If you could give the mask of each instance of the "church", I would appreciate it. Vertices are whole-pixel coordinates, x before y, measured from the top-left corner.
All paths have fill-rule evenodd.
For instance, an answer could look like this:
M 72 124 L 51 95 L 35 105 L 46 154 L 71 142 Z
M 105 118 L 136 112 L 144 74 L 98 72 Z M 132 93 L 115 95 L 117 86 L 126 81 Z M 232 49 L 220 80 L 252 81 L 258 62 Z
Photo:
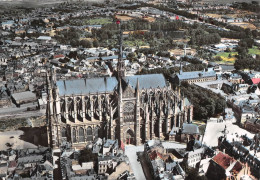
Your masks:
M 56 75 L 55 68 L 47 72 L 46 81 L 47 81 L 48 101 L 47 110 L 49 142 L 50 146 L 54 148 L 59 148 L 66 142 L 70 142 L 73 147 L 85 147 L 87 143 L 91 142 L 99 138 L 118 139 L 122 146 L 128 144 L 139 145 L 151 139 L 164 140 L 168 140 L 172 128 L 181 127 L 183 123 L 191 123 L 193 116 L 193 107 L 188 100 L 181 95 L 180 90 L 173 90 L 170 83 L 166 81 L 165 77 L 161 74 L 154 74 L 126 76 L 124 64 L 122 60 L 122 40 L 121 42 L 116 75 L 111 77 L 102 77 L 87 79 L 65 80 L 56 81 Z
M 73 146 L 83 146 L 99 137 L 101 138 L 118 139 L 120 143 L 138 145 L 152 139 L 167 140 L 172 129 L 176 127 L 181 127 L 183 123 L 191 123 L 193 114 L 193 106 L 181 95 L 179 90 L 177 91 L 172 90 L 171 85 L 167 83 L 162 74 L 155 74 L 128 76 L 123 77 L 119 79 L 115 77 L 109 77 L 56 81 L 54 74 L 51 73 L 47 78 L 48 84 L 48 104 L 47 113 L 49 121 L 49 140 L 52 147 L 57 148 L 61 146 L 63 142 L 71 142 Z

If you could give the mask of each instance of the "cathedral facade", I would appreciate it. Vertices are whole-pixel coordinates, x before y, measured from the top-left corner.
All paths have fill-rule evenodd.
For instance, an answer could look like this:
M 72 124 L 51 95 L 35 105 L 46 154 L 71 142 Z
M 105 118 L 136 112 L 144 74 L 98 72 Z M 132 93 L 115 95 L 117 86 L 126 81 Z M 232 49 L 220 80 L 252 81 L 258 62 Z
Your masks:
M 48 103 L 47 114 L 49 122 L 49 143 L 54 148 L 59 148 L 65 142 L 70 142 L 74 147 L 83 146 L 99 137 L 102 138 L 118 139 L 121 144 L 131 144 L 138 145 L 152 139 L 167 140 L 171 129 L 177 127 L 181 127 L 183 123 L 188 123 L 192 122 L 193 110 L 193 106 L 181 95 L 179 90 L 173 90 L 167 82 L 162 74 L 137 75 L 133 76 L 104 77 L 100 78 L 55 81 L 55 72 L 49 72 L 47 76 L 48 90 Z

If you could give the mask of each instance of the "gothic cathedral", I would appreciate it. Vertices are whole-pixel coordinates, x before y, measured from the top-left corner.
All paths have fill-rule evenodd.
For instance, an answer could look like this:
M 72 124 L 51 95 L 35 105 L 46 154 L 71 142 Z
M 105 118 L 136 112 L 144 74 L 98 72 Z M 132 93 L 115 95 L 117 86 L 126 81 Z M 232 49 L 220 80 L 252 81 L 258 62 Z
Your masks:
M 193 112 L 193 107 L 186 98 L 182 97 L 179 90 L 173 90 L 170 83 L 167 82 L 162 74 L 153 74 L 143 75 L 125 76 L 124 62 L 122 60 L 122 41 L 121 43 L 116 76 L 86 79 L 66 80 L 56 81 L 56 74 L 55 69 L 50 70 L 47 74 L 48 99 L 47 114 L 48 119 L 49 143 L 52 148 L 59 148 L 66 142 L 70 142 L 73 147 L 82 147 L 98 138 L 118 139 L 121 144 L 130 144 L 139 145 L 150 139 L 168 140 L 170 131 L 175 127 L 181 127 L 184 122 L 188 123 L 192 122 Z

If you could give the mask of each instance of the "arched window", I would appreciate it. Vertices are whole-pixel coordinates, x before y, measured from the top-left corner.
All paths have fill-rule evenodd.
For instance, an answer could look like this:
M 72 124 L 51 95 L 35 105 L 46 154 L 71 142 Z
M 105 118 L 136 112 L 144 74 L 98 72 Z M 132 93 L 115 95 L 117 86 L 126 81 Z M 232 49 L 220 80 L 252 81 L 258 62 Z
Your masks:
M 73 128 L 73 143 L 77 142 L 76 141 L 76 130 L 77 129 Z
M 87 141 L 92 141 L 93 139 L 92 128 L 89 126 L 87 129 Z
M 84 142 L 84 130 L 81 126 L 79 129 L 79 142 Z
M 94 138 L 95 140 L 98 139 L 98 138 L 100 134 L 100 127 L 98 126 L 96 126 L 94 130 Z
M 67 137 L 66 128 L 63 127 L 61 131 L 62 137 Z
M 128 144 L 135 144 L 135 138 L 134 140 L 135 136 L 132 130 L 130 129 L 128 129 L 126 133 L 126 138 L 125 143 Z

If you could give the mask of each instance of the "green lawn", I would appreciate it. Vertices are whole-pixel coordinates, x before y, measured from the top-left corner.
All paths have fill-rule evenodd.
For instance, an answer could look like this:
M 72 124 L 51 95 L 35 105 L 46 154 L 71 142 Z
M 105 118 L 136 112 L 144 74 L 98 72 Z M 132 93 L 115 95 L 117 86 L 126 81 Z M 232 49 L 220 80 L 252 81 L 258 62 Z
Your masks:
M 260 55 L 260 49 L 258 47 L 254 46 L 254 47 L 249 49 L 249 54 L 253 54 Z
M 221 52 L 215 55 L 217 56 L 214 57 L 218 56 L 222 58 L 222 61 L 218 61 L 218 63 L 229 64 L 234 64 L 234 63 L 236 59 L 235 55 L 239 54 L 237 53 L 239 52 Z M 260 49 L 258 47 L 254 46 L 255 47 L 248 49 L 249 52 L 247 53 L 252 55 L 253 54 L 260 55 Z M 232 56 L 230 57 L 229 58 L 229 53 Z
M 93 19 L 89 19 L 85 21 L 86 24 L 91 25 L 103 25 L 112 23 L 113 20 L 110 18 L 95 18 Z
M 221 52 L 216 55 L 217 56 L 224 57 L 228 58 L 229 54 L 231 54 L 231 56 L 237 55 L 239 53 L 235 52 Z
M 235 64 L 234 63 L 236 59 L 235 55 L 239 54 L 236 52 L 221 52 L 219 53 L 214 57 L 218 56 L 222 58 L 222 61 L 219 61 L 219 63 L 231 64 Z M 232 57 L 229 57 L 229 53 L 231 56 Z

